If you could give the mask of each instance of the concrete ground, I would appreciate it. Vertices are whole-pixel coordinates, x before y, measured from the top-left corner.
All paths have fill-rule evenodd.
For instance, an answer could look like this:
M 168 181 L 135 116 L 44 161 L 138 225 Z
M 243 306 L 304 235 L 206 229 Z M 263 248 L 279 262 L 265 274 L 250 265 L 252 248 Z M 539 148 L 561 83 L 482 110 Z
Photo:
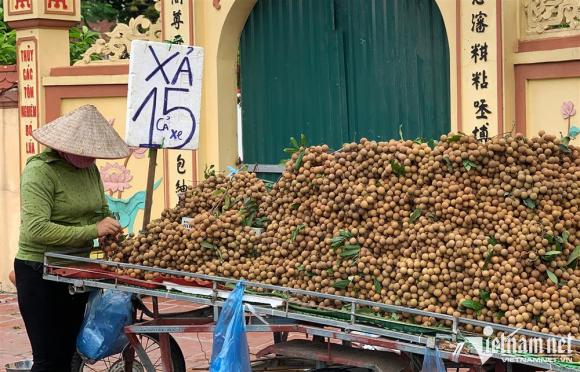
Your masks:
M 24 324 L 19 312 L 16 294 L 0 293 L 0 372 L 5 372 L 4 366 L 8 363 L 31 358 L 31 351 Z M 197 334 L 173 334 L 182 350 L 186 361 L 187 371 L 203 371 L 208 369 L 212 346 L 212 333 L 201 333 Z M 248 339 L 250 350 L 253 355 L 273 342 L 271 333 L 248 333 Z M 177 312 L 186 311 L 193 308 L 192 304 L 177 301 L 160 299 L 160 312 Z

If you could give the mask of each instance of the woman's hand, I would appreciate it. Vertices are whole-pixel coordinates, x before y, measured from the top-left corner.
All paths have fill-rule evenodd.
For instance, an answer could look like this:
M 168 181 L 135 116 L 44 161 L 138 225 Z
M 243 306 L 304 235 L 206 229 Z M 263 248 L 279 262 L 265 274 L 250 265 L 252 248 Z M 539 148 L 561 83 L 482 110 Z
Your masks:
M 97 229 L 98 237 L 99 238 L 109 235 L 112 236 L 117 236 L 124 231 L 123 230 L 119 222 L 113 218 L 107 217 L 95 225 Z

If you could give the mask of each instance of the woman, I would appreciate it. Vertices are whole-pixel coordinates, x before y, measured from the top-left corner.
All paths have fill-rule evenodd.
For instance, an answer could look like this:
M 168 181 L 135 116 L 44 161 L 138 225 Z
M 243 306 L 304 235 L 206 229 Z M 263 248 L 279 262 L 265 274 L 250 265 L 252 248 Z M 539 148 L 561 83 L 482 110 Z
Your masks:
M 95 162 L 96 158 L 114 159 L 127 157 L 130 153 L 129 148 L 94 106 L 86 105 L 34 131 L 32 136 L 48 149 L 29 159 L 21 177 L 21 226 L 19 240 L 19 249 L 14 263 L 19 306 L 31 344 L 34 363 L 31 372 L 65 372 L 71 370 L 71 361 L 76 349 L 76 340 L 84 315 L 88 295 L 69 295 L 67 284 L 42 280 L 43 253 L 93 247 L 93 239 L 119 235 L 122 231 L 120 224 L 110 216 L 99 172 Z

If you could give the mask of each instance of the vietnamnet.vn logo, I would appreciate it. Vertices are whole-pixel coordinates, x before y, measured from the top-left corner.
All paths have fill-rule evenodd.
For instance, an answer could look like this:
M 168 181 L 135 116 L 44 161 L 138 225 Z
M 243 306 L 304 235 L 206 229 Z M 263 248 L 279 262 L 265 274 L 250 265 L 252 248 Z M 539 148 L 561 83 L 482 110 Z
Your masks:
M 535 361 L 543 363 L 564 362 L 572 362 L 572 347 L 571 342 L 573 338 L 570 334 L 565 337 L 553 337 L 547 338 L 533 337 L 519 338 L 513 337 L 522 329 L 520 328 L 507 335 L 503 333 L 498 337 L 490 338 L 494 333 L 492 326 L 486 326 L 483 330 L 484 337 L 466 337 L 466 341 L 470 343 L 479 355 L 482 364 L 494 356 L 498 358 L 497 354 L 501 355 L 501 360 L 505 362 L 517 363 L 530 360 L 516 355 L 523 354 L 533 355 Z

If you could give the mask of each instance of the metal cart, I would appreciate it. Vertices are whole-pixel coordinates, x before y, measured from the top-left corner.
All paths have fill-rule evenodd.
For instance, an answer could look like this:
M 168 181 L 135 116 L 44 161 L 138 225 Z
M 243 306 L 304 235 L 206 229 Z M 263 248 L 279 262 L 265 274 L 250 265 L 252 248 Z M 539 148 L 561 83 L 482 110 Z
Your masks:
M 243 296 L 247 314 L 247 332 L 273 332 L 273 343 L 259 352 L 256 357 L 262 358 L 271 355 L 308 359 L 314 362 L 317 369 L 330 365 L 341 365 L 359 367 L 379 372 L 418 371 L 425 351 L 437 347 L 448 368 L 468 368 L 472 371 L 494 370 L 498 372 L 506 372 L 527 370 L 580 371 L 580 364 L 555 361 L 549 363 L 537 356 L 502 353 L 488 354 L 489 359 L 483 362 L 475 349 L 464 342 L 466 336 L 475 336 L 459 330 L 464 326 L 491 327 L 497 332 L 513 333 L 516 329 L 498 324 L 340 296 L 245 281 L 246 286 L 263 292 Z M 44 261 L 44 279 L 70 284 L 71 293 L 102 289 L 114 289 L 144 296 L 151 296 L 153 300 L 152 320 L 128 326 L 125 331 L 136 355 L 147 372 L 155 372 L 153 364 L 136 336 L 143 334 L 157 334 L 159 339 L 163 371 L 171 372 L 170 333 L 199 332 L 213 332 L 216 323 L 228 293 L 225 287 L 238 283 L 238 280 L 149 267 L 145 269 L 169 277 L 173 276 L 186 277 L 208 283 L 210 288 L 201 289 L 194 287 L 188 294 L 175 289 L 180 287 L 169 283 L 158 283 L 158 288 L 148 288 L 150 282 L 125 277 L 94 269 L 103 265 L 113 266 L 119 269 L 144 269 L 143 266 L 74 256 L 72 252 L 62 253 L 46 253 Z M 376 309 L 388 313 L 427 317 L 450 323 L 451 327 L 427 327 L 405 323 L 369 314 L 363 308 Z M 159 314 L 158 298 L 174 299 L 204 305 L 202 309 L 179 316 L 164 317 Z M 341 311 L 337 318 L 335 312 L 327 316 L 298 300 L 299 295 L 341 301 L 349 311 Z M 543 340 L 556 339 L 562 342 L 569 341 L 561 337 L 520 329 L 518 334 Z M 311 336 L 308 340 L 287 340 L 290 332 Z M 130 370 L 134 355 L 124 355 L 125 370 Z M 62 270 L 72 270 L 80 275 L 63 275 Z M 572 339 L 569 344 L 580 347 L 580 340 Z M 508 362 L 514 355 L 518 357 L 517 363 Z M 99 278 L 87 278 L 87 273 Z

